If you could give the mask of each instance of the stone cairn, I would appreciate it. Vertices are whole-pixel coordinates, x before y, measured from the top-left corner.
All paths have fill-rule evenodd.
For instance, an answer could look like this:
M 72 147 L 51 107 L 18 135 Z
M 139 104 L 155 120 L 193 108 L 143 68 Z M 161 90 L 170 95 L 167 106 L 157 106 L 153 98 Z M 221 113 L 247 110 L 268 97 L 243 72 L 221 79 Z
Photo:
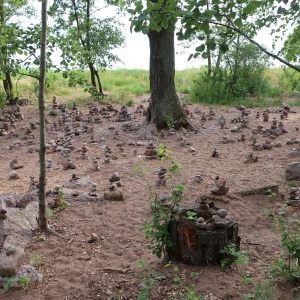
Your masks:
M 98 162 L 96 158 L 93 158 L 92 165 L 92 169 L 95 171 L 99 171 L 100 169 L 98 165 Z
M 107 192 L 104 192 L 104 198 L 105 200 L 116 201 L 123 201 L 124 199 L 123 193 L 122 193 L 121 189 L 117 189 L 115 185 L 114 184 L 110 184 L 110 185 Z
M 146 149 L 144 153 L 144 155 L 145 155 L 147 159 L 153 159 L 157 158 L 157 151 L 152 141 L 149 141 L 146 147 Z
M 121 180 L 120 182 L 120 178 L 117 172 L 114 172 L 109 179 L 110 184 L 115 184 L 119 187 L 123 186 L 122 185 Z
M 224 129 L 224 128 L 226 124 L 226 120 L 224 116 L 222 115 L 219 120 L 220 129 Z
M 58 116 L 60 112 L 58 107 L 58 103 L 56 98 L 54 95 L 52 102 L 52 107 L 49 112 L 49 115 L 52 116 Z
M 122 106 L 119 113 L 118 114 L 116 121 L 119 122 L 121 122 L 130 121 L 132 118 L 126 106 Z
M 20 163 L 18 157 L 15 157 L 9 164 L 10 168 L 14 170 L 17 169 L 23 168 L 23 164 Z
M 288 117 L 288 113 L 290 112 L 290 106 L 288 104 L 284 103 L 283 102 L 280 108 L 280 119 L 282 120 Z
M 180 144 L 181 147 L 185 147 L 191 144 L 190 143 L 190 142 L 187 141 L 186 137 L 182 136 L 179 138 L 181 139 Z
M 81 148 L 80 158 L 83 159 L 87 159 L 88 157 L 87 158 L 87 153 L 89 149 L 87 146 L 86 142 L 84 141 L 83 140 L 83 144 Z
M 219 152 L 217 148 L 214 148 L 214 149 L 212 153 L 211 157 L 219 157 Z
M 29 190 L 37 193 L 39 189 L 39 182 L 36 180 L 34 176 L 30 176 L 29 189 Z
M 287 198 L 288 202 L 288 204 L 292 206 L 296 206 L 299 207 L 300 205 L 300 192 L 299 187 L 291 187 L 289 190 L 289 194 Z
M 97 194 L 97 188 L 98 184 L 94 182 L 92 182 L 90 188 L 89 195 L 91 195 L 92 196 Z
M 76 165 L 75 164 L 70 158 L 66 158 L 63 162 L 63 169 L 65 170 L 72 169 L 76 169 Z
M 221 180 L 219 176 L 216 176 L 214 180 L 214 185 L 212 189 L 211 190 L 212 195 L 223 196 L 227 194 L 229 190 L 229 187 L 226 186 L 226 182 L 225 180 Z
M 165 186 L 166 182 L 165 174 L 167 173 L 167 169 L 163 166 L 159 169 L 158 173 L 158 177 L 156 181 L 156 186 L 158 187 Z
M 263 114 L 263 122 L 268 122 L 269 120 L 269 115 L 267 111 L 264 111 Z
M 256 156 L 252 153 L 250 153 L 247 157 L 245 162 L 243 163 L 253 163 L 258 161 L 258 157 Z

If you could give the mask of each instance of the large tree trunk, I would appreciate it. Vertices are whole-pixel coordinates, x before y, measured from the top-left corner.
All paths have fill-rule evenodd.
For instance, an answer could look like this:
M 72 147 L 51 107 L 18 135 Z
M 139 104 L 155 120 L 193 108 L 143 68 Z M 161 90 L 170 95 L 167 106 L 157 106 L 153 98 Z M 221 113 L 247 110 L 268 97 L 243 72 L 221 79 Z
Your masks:
M 151 101 L 147 111 L 145 126 L 143 128 L 140 134 L 146 137 L 151 136 L 152 131 L 156 129 L 167 128 L 167 120 L 172 121 L 176 128 L 183 126 L 195 131 L 195 126 L 191 124 L 187 116 L 182 107 L 176 92 L 174 79 L 175 73 L 175 63 L 174 40 L 174 33 L 162 28 L 160 32 L 149 30 L 148 37 L 149 37 L 150 55 L 150 79 Z

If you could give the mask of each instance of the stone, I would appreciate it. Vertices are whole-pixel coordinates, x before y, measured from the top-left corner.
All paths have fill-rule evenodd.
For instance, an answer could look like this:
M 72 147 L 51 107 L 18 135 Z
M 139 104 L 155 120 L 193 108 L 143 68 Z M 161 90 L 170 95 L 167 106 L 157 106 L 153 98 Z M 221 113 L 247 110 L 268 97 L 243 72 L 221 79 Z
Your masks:
M 221 180 L 219 176 L 216 176 L 214 180 L 214 186 L 211 190 L 211 193 L 218 196 L 223 196 L 227 194 L 229 190 L 229 187 L 226 187 L 226 182 L 225 180 Z
M 217 215 L 221 217 L 222 218 L 224 218 L 227 214 L 227 210 L 225 209 L 218 209 L 217 211 Z
M 122 191 L 120 189 L 116 189 L 116 190 L 105 192 L 104 193 L 104 198 L 105 200 L 114 201 L 124 201 L 124 197 Z
M 18 158 L 16 156 L 10 163 L 9 165 L 11 169 L 18 169 L 23 168 L 23 165 L 20 163 Z
M 14 251 L 8 255 L 7 254 L 7 250 L 9 250 L 12 246 L 8 244 L 7 239 L 9 238 L 6 238 L 3 248 L 2 252 L 0 254 L 0 275 L 3 276 L 12 276 L 16 275 L 24 259 L 25 253 L 22 247 L 18 246 L 14 246 Z
M 231 213 L 227 213 L 224 217 L 219 216 L 217 210 L 217 214 L 212 216 L 212 218 L 211 222 L 215 227 L 220 228 L 225 228 L 230 225 L 231 225 L 236 221 Z
M 201 175 L 199 174 L 197 175 L 195 175 L 194 180 L 195 182 L 199 183 L 203 181 L 203 179 Z
M 97 241 L 98 237 L 99 236 L 95 233 L 93 233 L 87 238 L 86 242 L 88 243 L 92 243 L 96 241 Z
M 299 180 L 300 178 L 300 162 L 294 162 L 287 164 L 287 166 L 285 172 L 285 177 L 287 181 L 295 180 Z
M 13 171 L 9 173 L 9 178 L 12 179 L 19 179 L 19 176 L 17 172 L 15 171 Z
M 145 156 L 153 156 L 157 154 L 157 151 L 154 149 L 146 149 L 144 153 Z

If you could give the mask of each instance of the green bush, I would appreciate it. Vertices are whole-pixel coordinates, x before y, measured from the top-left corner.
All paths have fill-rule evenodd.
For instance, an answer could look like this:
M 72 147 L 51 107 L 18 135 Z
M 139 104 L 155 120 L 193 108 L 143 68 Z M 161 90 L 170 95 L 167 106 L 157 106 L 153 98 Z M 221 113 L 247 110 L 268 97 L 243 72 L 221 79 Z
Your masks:
M 244 42 L 240 42 L 235 49 L 228 51 L 222 58 L 221 64 L 217 67 L 212 68 L 211 76 L 204 70 L 199 74 L 199 78 L 195 82 L 191 92 L 191 98 L 192 102 L 203 102 L 211 104 L 225 104 L 232 101 L 232 99 L 237 99 L 250 97 L 265 96 L 272 90 L 274 94 L 279 93 L 272 89 L 268 79 L 264 74 L 264 72 L 268 65 L 268 58 L 258 51 L 254 45 Z
M 290 68 L 282 68 L 282 71 L 279 76 L 279 84 L 288 96 L 295 96 L 296 98 L 300 98 L 300 72 L 297 72 L 297 71 Z

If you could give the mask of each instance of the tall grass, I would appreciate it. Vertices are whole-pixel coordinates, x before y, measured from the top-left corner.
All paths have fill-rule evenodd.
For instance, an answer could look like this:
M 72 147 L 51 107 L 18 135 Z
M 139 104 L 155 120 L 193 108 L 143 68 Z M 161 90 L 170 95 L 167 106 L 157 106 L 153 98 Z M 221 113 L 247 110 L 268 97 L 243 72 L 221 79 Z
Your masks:
M 282 100 L 282 95 L 288 94 L 292 95 L 295 89 L 300 90 L 300 74 L 293 72 L 293 70 L 284 70 L 281 68 L 270 68 L 266 70 L 265 75 L 271 88 L 268 90 L 266 95 L 245 99 L 231 99 L 221 94 L 221 99 L 218 103 L 214 103 L 205 99 L 205 93 L 211 92 L 212 87 L 201 90 L 203 96 L 201 101 L 193 100 L 199 103 L 210 105 L 212 104 L 231 105 L 238 103 L 251 107 L 278 105 Z M 134 104 L 134 99 L 139 96 L 150 93 L 149 71 L 135 69 L 131 70 L 127 69 L 120 69 L 118 70 L 111 70 L 100 73 L 101 81 L 106 95 L 105 99 L 109 101 L 113 101 L 128 105 Z M 85 92 L 82 86 L 69 87 L 68 83 L 68 79 L 64 78 L 62 73 L 57 73 L 53 71 L 48 71 L 46 81 L 46 93 L 45 97 L 46 101 L 50 102 L 54 96 L 67 102 L 84 103 L 90 103 L 92 100 L 89 93 Z M 205 67 L 197 69 L 195 68 L 177 71 L 175 74 L 176 91 L 181 94 L 186 94 L 185 100 L 189 98 L 197 81 L 201 80 L 201 74 L 205 73 Z M 27 98 L 32 101 L 37 100 L 38 90 L 38 81 L 32 77 L 24 76 L 14 78 L 14 84 L 19 98 Z M 85 79 L 89 80 L 90 76 L 89 71 L 81 72 Z M 300 104 L 298 100 L 294 104 Z

